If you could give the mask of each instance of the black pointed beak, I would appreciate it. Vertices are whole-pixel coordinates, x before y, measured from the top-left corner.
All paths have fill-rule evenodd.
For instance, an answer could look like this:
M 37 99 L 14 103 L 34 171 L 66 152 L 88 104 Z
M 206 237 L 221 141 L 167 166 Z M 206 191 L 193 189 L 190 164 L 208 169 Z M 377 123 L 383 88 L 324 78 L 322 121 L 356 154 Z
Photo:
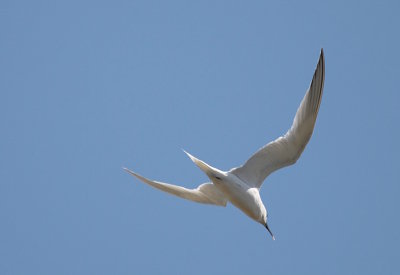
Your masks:
M 275 240 L 275 238 L 269 227 L 267 223 L 265 223 L 265 226 L 268 231 L 272 237 L 273 240 Z

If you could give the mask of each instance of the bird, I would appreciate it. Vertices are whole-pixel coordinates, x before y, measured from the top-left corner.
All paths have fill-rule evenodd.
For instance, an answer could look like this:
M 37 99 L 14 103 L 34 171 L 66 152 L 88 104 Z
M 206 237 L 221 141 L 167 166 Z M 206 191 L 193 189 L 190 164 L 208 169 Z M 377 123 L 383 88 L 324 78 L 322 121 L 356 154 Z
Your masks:
M 241 166 L 233 168 L 228 171 L 218 169 L 195 157 L 189 153 L 183 150 L 192 161 L 206 174 L 210 181 L 202 184 L 194 189 L 190 189 L 180 186 L 153 180 L 146 178 L 141 175 L 126 168 L 122 168 L 136 178 L 153 187 L 173 195 L 195 202 L 220 206 L 226 206 L 228 202 L 235 206 L 252 219 L 265 227 L 274 241 L 275 237 L 268 224 L 268 213 L 260 196 L 260 189 L 265 179 L 273 172 L 279 169 L 296 163 L 304 150 L 312 135 L 321 102 L 323 91 L 325 75 L 325 61 L 323 48 L 321 48 L 319 59 L 310 85 L 298 108 L 291 126 L 289 130 L 283 135 L 263 146 L 257 151 Z

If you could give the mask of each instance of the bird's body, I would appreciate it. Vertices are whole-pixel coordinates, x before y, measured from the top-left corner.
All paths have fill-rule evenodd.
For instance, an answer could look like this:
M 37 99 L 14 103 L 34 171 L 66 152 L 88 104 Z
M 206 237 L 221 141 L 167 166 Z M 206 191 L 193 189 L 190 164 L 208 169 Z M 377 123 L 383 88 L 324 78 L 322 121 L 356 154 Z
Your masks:
M 242 211 L 251 218 L 257 221 L 261 221 L 266 214 L 266 210 L 260 196 L 259 189 L 249 186 L 243 181 L 235 175 L 227 171 L 226 177 L 221 180 L 217 179 L 213 181 L 214 185 L 218 188 L 227 200 Z
M 323 51 L 321 50 L 320 58 L 311 83 L 310 87 L 306 93 L 298 109 L 292 125 L 286 134 L 271 142 L 260 149 L 241 166 L 227 171 L 222 171 L 213 167 L 185 152 L 198 167 L 207 175 L 211 182 L 201 184 L 197 189 L 189 189 L 179 186 L 150 180 L 128 169 L 124 168 L 127 172 L 153 187 L 169 193 L 195 202 L 225 206 L 229 202 L 234 205 L 251 218 L 265 226 L 273 238 L 274 237 L 267 224 L 267 211 L 261 199 L 259 191 L 263 182 L 267 176 L 276 170 L 295 163 L 300 156 L 312 135 L 322 96 L 325 72 Z

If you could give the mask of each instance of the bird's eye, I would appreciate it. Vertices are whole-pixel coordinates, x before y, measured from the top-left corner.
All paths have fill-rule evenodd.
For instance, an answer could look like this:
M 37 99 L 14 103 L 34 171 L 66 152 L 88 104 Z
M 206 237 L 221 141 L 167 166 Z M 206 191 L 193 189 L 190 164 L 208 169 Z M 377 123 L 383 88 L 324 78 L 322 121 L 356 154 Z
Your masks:
M 219 180 L 221 180 L 221 178 L 217 176 L 215 178 Z

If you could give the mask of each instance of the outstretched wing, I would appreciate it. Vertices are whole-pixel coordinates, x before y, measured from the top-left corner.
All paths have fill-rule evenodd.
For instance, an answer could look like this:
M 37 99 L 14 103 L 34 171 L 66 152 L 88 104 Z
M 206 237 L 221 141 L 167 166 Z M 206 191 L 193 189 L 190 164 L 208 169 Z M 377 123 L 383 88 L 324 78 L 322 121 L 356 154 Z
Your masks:
M 300 156 L 312 135 L 318 112 L 322 96 L 323 91 L 325 70 L 323 49 L 320 56 L 310 87 L 306 93 L 298 109 L 291 127 L 285 135 L 267 144 L 258 151 L 242 166 L 231 170 L 231 172 L 252 186 L 260 188 L 263 182 L 267 176 L 276 170 L 295 163 Z
M 214 184 L 210 183 L 206 183 L 202 184 L 195 189 L 189 189 L 179 186 L 161 182 L 157 181 L 153 181 L 146 178 L 124 167 L 124 170 L 144 182 L 153 187 L 163 191 L 177 196 L 185 199 L 200 203 L 208 204 L 212 204 L 222 206 L 226 206 L 227 202 L 226 198 L 223 195 L 217 188 Z

